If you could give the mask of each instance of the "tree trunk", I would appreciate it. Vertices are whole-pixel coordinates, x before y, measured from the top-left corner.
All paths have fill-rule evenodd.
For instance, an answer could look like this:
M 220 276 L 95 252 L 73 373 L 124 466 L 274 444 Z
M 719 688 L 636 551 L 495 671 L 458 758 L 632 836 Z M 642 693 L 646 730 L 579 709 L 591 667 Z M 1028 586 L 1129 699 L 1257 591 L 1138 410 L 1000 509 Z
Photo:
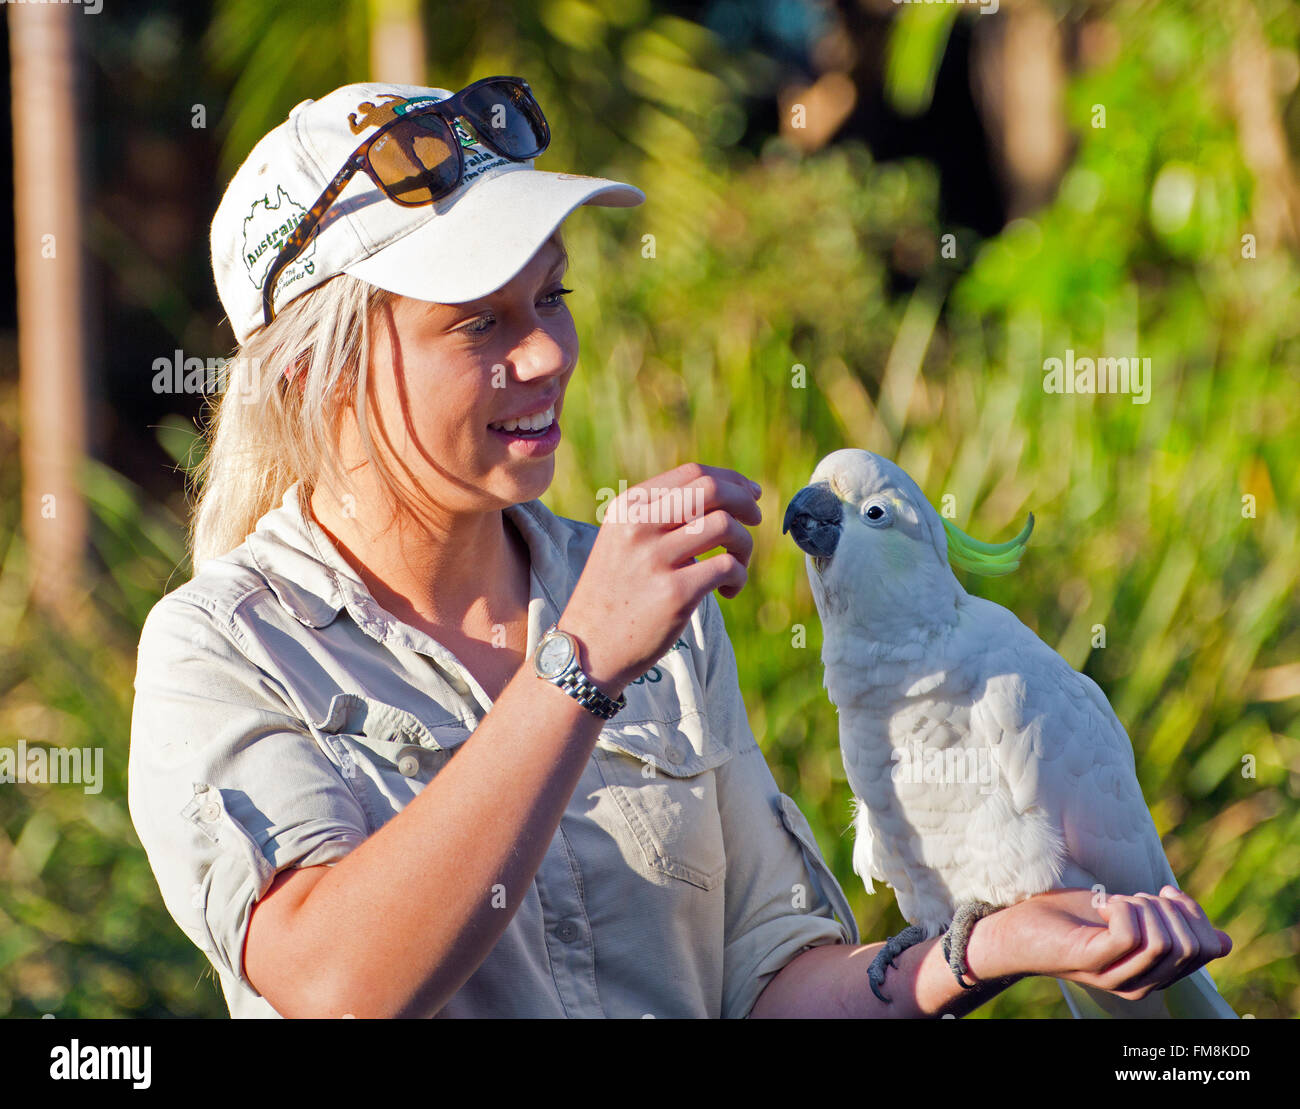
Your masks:
M 15 180 L 15 221 L 23 520 L 33 604 L 55 617 L 68 617 L 85 593 L 84 553 L 87 519 L 79 474 L 86 443 L 86 389 L 82 308 L 81 211 L 75 122 L 78 111 L 74 85 L 74 20 L 85 17 L 81 9 L 67 4 L 9 5 Z
M 1235 32 L 1229 59 L 1228 87 L 1237 122 L 1243 160 L 1256 180 L 1251 217 L 1261 247 L 1267 251 L 1282 243 L 1294 247 L 1300 244 L 1300 190 L 1292 170 L 1279 98 L 1273 89 L 1270 50 L 1253 3 L 1239 2 L 1235 9 Z
M 370 68 L 372 80 L 401 84 L 426 85 L 424 41 L 418 0 L 370 0 L 371 41 L 370 46 Z
M 1066 77 L 1062 34 L 1057 15 L 1037 0 L 1024 0 L 1000 6 L 999 14 L 991 19 L 977 17 L 973 66 L 978 102 L 994 149 L 1010 218 L 1026 216 L 1051 201 L 1069 158 L 1069 143 L 1064 106 Z

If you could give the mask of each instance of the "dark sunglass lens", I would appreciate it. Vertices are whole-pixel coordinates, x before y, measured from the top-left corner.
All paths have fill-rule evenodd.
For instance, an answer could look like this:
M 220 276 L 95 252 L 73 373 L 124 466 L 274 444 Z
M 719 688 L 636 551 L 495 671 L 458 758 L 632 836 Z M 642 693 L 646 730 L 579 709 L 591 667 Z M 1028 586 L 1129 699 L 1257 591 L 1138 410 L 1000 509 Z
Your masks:
M 371 166 L 388 190 L 390 196 L 399 202 L 411 205 L 425 204 L 450 192 L 456 186 L 459 166 L 455 139 L 446 123 L 437 116 L 425 115 L 412 118 L 394 127 L 371 146 L 369 156 Z
M 523 159 L 534 157 L 546 147 L 548 131 L 539 106 L 527 89 L 513 83 L 501 82 L 482 86 L 463 95 L 462 102 L 465 114 L 484 138 L 495 144 L 509 157 Z

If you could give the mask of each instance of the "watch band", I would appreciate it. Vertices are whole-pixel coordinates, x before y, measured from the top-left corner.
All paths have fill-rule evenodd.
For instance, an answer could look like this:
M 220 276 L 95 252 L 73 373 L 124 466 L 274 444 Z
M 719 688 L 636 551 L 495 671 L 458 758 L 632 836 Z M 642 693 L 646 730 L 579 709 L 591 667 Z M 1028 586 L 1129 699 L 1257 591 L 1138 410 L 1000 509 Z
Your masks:
M 596 715 L 604 719 L 612 719 L 615 714 L 627 705 L 626 698 L 622 693 L 616 701 L 610 698 L 594 685 L 579 667 L 551 682 Z
M 561 631 L 553 624 L 542 637 L 534 654 L 534 663 L 539 677 L 555 685 L 595 715 L 603 719 L 610 719 L 628 703 L 622 692 L 616 700 L 611 698 L 594 685 L 580 666 L 578 654 L 578 639 L 570 633 Z M 543 674 L 537 666 L 536 657 L 548 640 L 561 635 L 568 639 L 573 649 L 569 662 L 560 673 L 553 675 Z

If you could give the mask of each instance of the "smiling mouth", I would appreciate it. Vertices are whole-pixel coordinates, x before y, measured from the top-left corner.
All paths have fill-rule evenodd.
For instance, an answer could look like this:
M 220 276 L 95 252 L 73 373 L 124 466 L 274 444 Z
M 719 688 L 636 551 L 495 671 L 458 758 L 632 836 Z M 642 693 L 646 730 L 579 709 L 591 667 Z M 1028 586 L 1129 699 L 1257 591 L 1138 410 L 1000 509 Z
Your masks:
M 491 429 L 525 438 L 539 438 L 547 433 L 555 420 L 555 406 L 553 405 L 543 412 L 531 416 L 492 423 L 488 425 Z

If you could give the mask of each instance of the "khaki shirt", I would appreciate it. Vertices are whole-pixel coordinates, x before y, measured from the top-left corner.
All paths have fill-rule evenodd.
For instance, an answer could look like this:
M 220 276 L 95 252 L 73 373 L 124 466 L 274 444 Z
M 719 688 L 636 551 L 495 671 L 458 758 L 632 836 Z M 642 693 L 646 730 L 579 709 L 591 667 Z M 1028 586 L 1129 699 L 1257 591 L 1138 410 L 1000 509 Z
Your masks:
M 147 618 L 140 641 L 129 767 L 129 810 L 171 915 L 217 970 L 232 1017 L 279 1016 L 244 975 L 243 947 L 252 908 L 283 868 L 334 864 L 409 804 L 471 734 L 492 704 L 474 677 L 444 646 L 386 613 L 299 503 L 296 485 L 238 549 L 204 564 L 190 582 L 161 599 Z M 860 942 L 854 917 L 800 810 L 778 789 L 749 727 L 722 614 L 712 592 L 697 608 L 681 637 L 653 668 L 626 688 L 627 706 L 605 726 L 525 899 L 482 965 L 436 1015 L 448 1017 L 745 1017 L 771 977 L 809 945 Z M 599 529 L 560 517 L 536 499 L 504 510 L 529 545 L 528 655 L 563 611 Z

